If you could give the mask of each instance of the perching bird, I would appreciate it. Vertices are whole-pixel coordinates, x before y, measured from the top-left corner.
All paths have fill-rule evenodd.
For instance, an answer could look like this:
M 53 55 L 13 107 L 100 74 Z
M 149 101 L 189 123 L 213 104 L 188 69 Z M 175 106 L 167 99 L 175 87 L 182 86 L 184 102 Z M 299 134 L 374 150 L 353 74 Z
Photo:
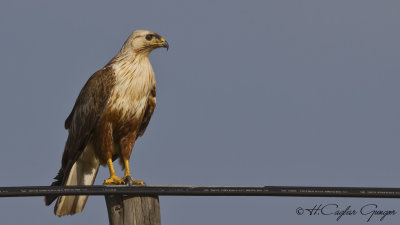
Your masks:
M 65 128 L 69 130 L 69 134 L 62 159 L 62 166 L 51 186 L 76 185 L 93 185 L 100 164 L 109 166 L 110 178 L 104 181 L 105 184 L 122 184 L 127 182 L 135 184 L 143 184 L 143 182 L 132 178 L 129 168 L 129 161 L 131 153 L 137 138 L 143 135 L 149 122 L 156 105 L 156 84 L 153 70 L 148 57 L 151 51 L 160 47 L 169 48 L 168 42 L 158 34 L 145 30 L 137 30 L 130 35 L 116 56 L 105 66 L 92 75 L 82 89 L 69 116 L 65 122 Z M 54 213 L 59 216 L 70 215 L 81 212 L 89 196 L 45 196 L 45 202 L 47 206 L 57 198 Z M 113 162 L 118 157 L 125 171 L 123 178 L 119 178 L 114 171 Z

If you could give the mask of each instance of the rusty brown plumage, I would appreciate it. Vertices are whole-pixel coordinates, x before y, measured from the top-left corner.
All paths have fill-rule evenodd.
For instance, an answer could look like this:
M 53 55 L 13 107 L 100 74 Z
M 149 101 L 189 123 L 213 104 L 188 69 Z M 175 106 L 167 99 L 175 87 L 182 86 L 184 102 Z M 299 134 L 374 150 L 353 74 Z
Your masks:
M 129 178 L 134 181 L 130 174 L 128 161 L 137 138 L 143 135 L 154 111 L 156 103 L 156 87 L 154 74 L 148 56 L 153 49 L 160 47 L 168 47 L 168 43 L 159 35 L 150 31 L 139 30 L 132 33 L 116 56 L 103 68 L 92 75 L 82 89 L 70 114 L 65 121 L 65 128 L 69 130 L 69 134 L 63 154 L 61 168 L 52 185 L 92 185 L 96 176 L 99 165 L 108 165 L 110 170 L 110 178 L 104 183 L 123 182 L 120 178 L 116 177 L 112 164 L 113 160 L 119 157 L 125 171 L 124 179 Z M 55 214 L 60 216 L 73 214 L 82 211 L 88 196 L 45 196 L 46 206 L 58 198 L 55 208 Z

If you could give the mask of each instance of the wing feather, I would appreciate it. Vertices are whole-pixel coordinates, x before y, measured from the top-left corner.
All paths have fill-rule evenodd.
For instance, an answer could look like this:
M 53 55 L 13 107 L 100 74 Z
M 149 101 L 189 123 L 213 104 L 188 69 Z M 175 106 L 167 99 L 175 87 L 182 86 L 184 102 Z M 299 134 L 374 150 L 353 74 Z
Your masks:
M 143 135 L 150 121 L 152 115 L 154 111 L 156 104 L 156 87 L 155 84 L 151 92 L 147 101 L 147 105 L 145 111 L 140 128 L 139 129 L 138 136 L 136 137 L 139 137 Z
M 114 81 L 113 71 L 111 67 L 105 67 L 98 71 L 91 76 L 82 89 L 77 99 L 72 111 L 65 122 L 66 129 L 69 129 L 69 135 L 66 144 L 62 161 L 62 167 L 64 170 L 64 174 L 67 174 L 86 146 L 92 135 L 94 130 L 106 107 L 109 98 L 111 94 L 111 91 Z M 65 175 L 63 181 L 65 181 Z
M 69 116 L 67 118 L 65 122 L 65 128 L 69 130 L 69 132 L 62 159 L 62 165 L 52 185 L 53 186 L 58 186 L 65 185 L 72 167 L 76 161 L 77 161 L 87 145 L 99 120 L 101 117 L 107 105 L 108 100 L 111 94 L 111 91 L 114 84 L 114 74 L 113 70 L 110 66 L 106 66 L 92 75 L 88 80 L 82 89 Z M 53 195 L 44 196 L 46 205 L 50 204 L 59 196 Z

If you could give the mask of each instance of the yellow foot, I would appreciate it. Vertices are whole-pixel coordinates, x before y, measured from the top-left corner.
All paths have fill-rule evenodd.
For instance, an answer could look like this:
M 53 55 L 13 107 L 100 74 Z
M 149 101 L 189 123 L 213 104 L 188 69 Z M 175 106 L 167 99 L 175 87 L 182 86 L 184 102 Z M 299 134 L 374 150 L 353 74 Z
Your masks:
M 132 178 L 132 177 L 128 175 L 129 176 L 125 176 L 121 179 L 123 179 L 124 183 L 131 185 L 145 185 L 145 183 L 144 182 L 140 180 L 136 180 Z
M 124 179 L 122 179 L 117 176 L 111 176 L 110 178 L 104 181 L 104 184 L 108 185 L 117 184 L 117 185 L 120 184 L 124 184 L 124 182 L 125 184 Z

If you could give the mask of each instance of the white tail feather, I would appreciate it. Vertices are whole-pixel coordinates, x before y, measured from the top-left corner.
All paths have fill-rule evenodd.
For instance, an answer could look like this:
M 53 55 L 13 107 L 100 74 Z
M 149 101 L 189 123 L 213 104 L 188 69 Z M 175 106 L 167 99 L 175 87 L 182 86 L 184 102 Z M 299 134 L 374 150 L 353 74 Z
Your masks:
M 93 185 L 95 179 L 100 165 L 99 160 L 95 157 L 93 145 L 88 144 L 82 153 L 80 157 L 75 163 L 71 169 L 67 180 L 65 184 L 66 186 L 75 185 Z M 59 196 L 56 203 L 54 211 L 56 215 L 60 216 L 71 215 L 82 211 L 86 203 L 88 196 L 86 195 L 81 195 L 79 196 Z

